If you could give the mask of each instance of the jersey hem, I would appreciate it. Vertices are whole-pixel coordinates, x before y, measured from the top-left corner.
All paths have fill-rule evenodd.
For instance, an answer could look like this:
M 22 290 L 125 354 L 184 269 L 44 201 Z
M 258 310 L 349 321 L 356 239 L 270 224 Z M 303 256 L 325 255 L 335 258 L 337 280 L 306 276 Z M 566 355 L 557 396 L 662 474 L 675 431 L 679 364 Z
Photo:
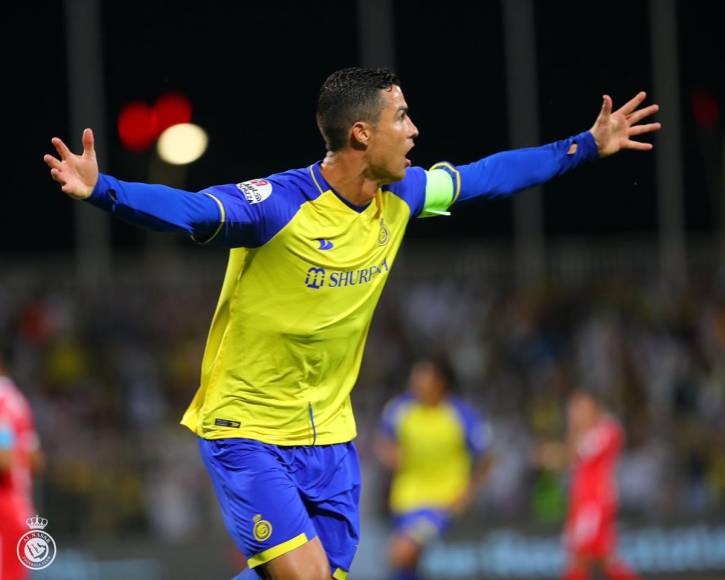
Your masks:
M 312 435 L 301 437 L 282 437 L 261 433 L 237 430 L 204 432 L 200 429 L 196 429 L 183 422 L 181 424 L 187 428 L 200 438 L 208 440 L 229 439 L 249 439 L 272 445 L 287 446 L 316 446 L 337 444 L 350 442 L 355 439 L 357 435 L 356 431 L 345 435 L 321 435 L 318 433 L 315 440 Z

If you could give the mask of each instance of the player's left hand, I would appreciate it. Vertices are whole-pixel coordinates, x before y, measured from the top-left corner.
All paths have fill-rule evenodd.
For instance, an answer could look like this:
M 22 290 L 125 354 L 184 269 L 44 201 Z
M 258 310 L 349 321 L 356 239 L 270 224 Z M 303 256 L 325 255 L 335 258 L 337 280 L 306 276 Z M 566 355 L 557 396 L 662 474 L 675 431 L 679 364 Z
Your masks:
M 599 157 L 606 157 L 625 149 L 631 149 L 645 151 L 652 150 L 654 145 L 630 139 L 633 137 L 657 131 L 662 127 L 659 122 L 644 124 L 637 124 L 642 120 L 656 113 L 659 109 L 657 103 L 638 110 L 638 108 L 646 97 L 646 92 L 641 92 L 616 111 L 612 112 L 613 105 L 610 95 L 603 95 L 603 104 L 599 115 L 590 131 L 594 138 L 598 149 Z

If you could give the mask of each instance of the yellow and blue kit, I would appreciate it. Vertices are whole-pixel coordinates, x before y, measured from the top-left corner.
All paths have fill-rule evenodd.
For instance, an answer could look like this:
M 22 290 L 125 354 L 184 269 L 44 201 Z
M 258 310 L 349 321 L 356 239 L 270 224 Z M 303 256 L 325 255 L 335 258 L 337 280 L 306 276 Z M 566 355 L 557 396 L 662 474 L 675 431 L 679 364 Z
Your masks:
M 349 396 L 357 377 L 371 318 L 411 218 L 444 215 L 453 203 L 476 197 L 506 195 L 546 181 L 598 156 L 592 135 L 587 132 L 541 147 L 499 153 L 467 165 L 437 164 L 428 170 L 412 166 L 401 181 L 382 186 L 369 204 L 356 207 L 339 195 L 323 177 L 319 162 L 310 166 L 236 184 L 214 186 L 195 193 L 158 185 L 124 182 L 102 173 L 88 202 L 124 220 L 159 231 L 184 231 L 197 242 L 230 247 L 228 266 L 206 344 L 199 388 L 181 422 L 204 440 L 244 439 L 284 448 L 345 445 L 357 435 Z M 257 548 L 268 550 L 297 536 L 303 531 L 285 529 L 282 511 L 270 521 L 273 532 L 262 544 L 242 549 L 248 557 L 255 557 Z M 239 524 L 253 529 L 255 516 L 271 518 L 277 507 L 257 504 L 248 497 L 250 518 Z M 333 542 L 343 540 L 321 538 L 327 551 Z M 357 541 L 349 539 L 352 553 Z
M 490 429 L 475 409 L 456 396 L 448 396 L 438 405 L 424 405 L 409 393 L 390 400 L 384 409 L 380 425 L 381 433 L 396 444 L 401 461 L 393 476 L 390 493 L 390 507 L 394 517 L 394 526 L 422 544 L 440 535 L 449 524 L 449 507 L 467 490 L 475 461 L 487 452 L 490 446 Z

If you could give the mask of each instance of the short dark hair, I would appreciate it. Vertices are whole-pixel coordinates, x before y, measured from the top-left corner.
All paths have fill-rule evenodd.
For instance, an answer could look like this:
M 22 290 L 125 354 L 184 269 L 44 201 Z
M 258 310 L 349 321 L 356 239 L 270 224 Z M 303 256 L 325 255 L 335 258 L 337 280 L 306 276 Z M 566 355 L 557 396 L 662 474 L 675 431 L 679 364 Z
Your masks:
M 449 357 L 443 352 L 435 351 L 419 358 L 419 362 L 430 364 L 438 376 L 444 381 L 446 390 L 450 391 L 454 391 L 457 385 L 457 376 Z
M 353 67 L 336 71 L 327 78 L 320 89 L 317 108 L 317 124 L 329 151 L 338 151 L 347 144 L 348 131 L 356 121 L 377 122 L 381 108 L 380 89 L 388 89 L 394 85 L 400 86 L 400 81 L 397 75 L 386 69 L 373 69 Z

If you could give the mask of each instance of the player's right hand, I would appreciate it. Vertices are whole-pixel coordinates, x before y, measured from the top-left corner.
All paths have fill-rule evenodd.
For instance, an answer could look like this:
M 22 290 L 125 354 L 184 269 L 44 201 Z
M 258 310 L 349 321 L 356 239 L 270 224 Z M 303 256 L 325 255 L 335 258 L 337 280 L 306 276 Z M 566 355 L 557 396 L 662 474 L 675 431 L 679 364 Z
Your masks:
M 72 198 L 81 200 L 89 198 L 98 180 L 99 172 L 94 146 L 93 130 L 86 128 L 83 133 L 82 140 L 84 150 L 81 155 L 74 155 L 61 139 L 54 137 L 51 141 L 60 156 L 60 160 L 47 153 L 42 160 L 50 167 L 51 178 L 61 185 L 61 190 Z

